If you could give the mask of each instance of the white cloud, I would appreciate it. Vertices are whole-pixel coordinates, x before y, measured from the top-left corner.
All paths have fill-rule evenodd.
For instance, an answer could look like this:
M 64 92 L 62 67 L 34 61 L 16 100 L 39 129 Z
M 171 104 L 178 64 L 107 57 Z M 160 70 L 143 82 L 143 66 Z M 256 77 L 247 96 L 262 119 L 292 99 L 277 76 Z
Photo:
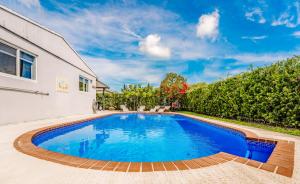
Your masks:
M 219 31 L 218 29 L 219 25 L 219 20 L 220 16 L 218 10 L 215 10 L 215 11 L 209 14 L 205 14 L 201 16 L 200 15 L 199 21 L 197 25 L 197 36 L 201 38 L 208 38 L 214 40 L 217 38 Z
M 195 82 L 202 81 L 206 81 L 211 82 L 216 80 L 221 79 L 238 74 L 247 70 L 250 64 L 253 64 L 255 68 L 255 66 L 262 66 L 271 64 L 277 61 L 284 60 L 300 53 L 299 49 L 292 52 L 281 52 L 265 53 L 259 54 L 261 53 L 246 53 L 227 55 L 223 57 L 217 58 L 213 58 L 206 62 L 209 62 L 203 66 L 205 66 L 203 72 L 197 73 L 198 74 L 191 79 Z M 233 63 L 229 64 L 224 63 L 224 59 L 237 60 Z
M 255 42 L 258 40 L 262 40 L 268 37 L 269 36 L 264 35 L 260 36 L 244 36 L 240 38 L 244 39 L 248 40 L 247 39 L 252 41 Z
M 194 59 L 211 57 L 217 54 L 218 50 L 224 50 L 224 43 L 214 44 L 201 39 L 195 39 L 195 25 L 183 20 L 175 13 L 161 8 L 152 6 L 144 6 L 124 7 L 110 4 L 109 6 L 99 4 L 92 7 L 80 8 L 72 7 L 71 10 L 64 6 L 59 6 L 59 12 L 55 11 L 50 11 L 42 7 L 37 11 L 33 8 L 27 8 L 16 3 L 17 0 L 6 0 L 6 6 L 15 8 L 14 10 L 61 34 L 77 51 L 82 53 L 93 54 L 97 51 L 106 51 L 104 52 L 96 52 L 97 56 L 101 57 L 105 57 L 106 53 L 114 53 L 119 57 L 127 57 L 134 56 L 146 58 L 146 56 L 141 54 L 140 46 L 137 44 L 144 39 L 141 35 L 153 33 L 159 33 L 161 40 L 156 48 L 164 48 L 163 54 L 157 53 L 165 57 L 147 57 L 148 60 L 158 60 L 169 57 L 183 59 Z
M 171 54 L 171 50 L 167 47 L 162 46 L 160 42 L 161 40 L 160 36 L 156 34 L 151 34 L 146 37 L 146 38 L 139 42 L 139 47 L 140 51 L 141 51 L 152 56 L 153 56 L 161 58 L 170 58 Z
M 178 16 L 172 12 L 156 7 L 151 6 L 131 7 L 127 7 L 99 5 L 93 7 L 81 8 L 72 7 L 72 9 L 61 7 L 59 12 L 49 11 L 41 7 L 40 11 L 35 11 L 34 7 L 29 8 L 19 5 L 14 1 L 9 0 L 6 4 L 10 7 L 14 7 L 14 10 L 32 19 L 64 36 L 78 52 L 85 52 L 94 49 L 105 51 L 108 53 L 115 53 L 120 56 L 125 57 L 129 57 L 133 55 L 137 56 L 141 56 L 141 53 L 137 44 L 142 39 L 140 35 L 145 34 L 144 31 L 150 32 L 160 32 L 165 35 L 172 34 L 173 29 L 180 30 L 182 21 L 178 20 Z M 105 56 L 104 52 L 98 52 L 100 56 Z M 155 57 L 149 59 L 155 60 Z M 162 56 L 166 56 L 169 54 L 165 54 Z M 168 48 L 162 46 L 159 44 L 163 48 Z
M 300 38 L 300 31 L 295 31 L 292 35 L 297 38 Z
M 280 26 L 285 25 L 287 27 L 292 28 L 296 27 L 298 23 L 293 23 L 294 18 L 295 17 L 286 12 L 285 12 L 281 14 L 278 19 L 274 20 L 271 25 L 274 26 Z
M 151 84 L 158 85 L 164 74 L 168 72 L 175 72 L 180 73 L 188 67 L 186 60 L 195 60 L 201 58 L 206 58 L 218 55 L 218 49 L 226 50 L 222 43 L 214 44 L 201 39 L 195 39 L 195 25 L 181 19 L 177 14 L 158 7 L 149 6 L 127 7 L 123 7 L 112 5 L 106 6 L 101 4 L 93 7 L 80 8 L 72 7 L 72 10 L 62 6 L 56 6 L 60 11 L 50 11 L 42 7 L 37 11 L 32 7 L 28 8 L 12 0 L 7 0 L 5 5 L 24 15 L 57 32 L 63 36 L 85 59 L 94 72 L 106 83 L 116 90 L 124 83 L 145 83 L 150 82 Z M 142 55 L 138 43 L 147 40 L 140 36 L 149 33 L 159 33 L 155 38 L 158 48 L 164 48 L 165 52 L 159 55 L 167 56 L 170 55 L 173 59 L 168 62 L 153 62 L 153 60 L 161 60 L 161 58 L 153 57 L 146 57 Z M 161 39 L 157 39 L 160 35 Z
M 123 61 L 115 61 L 103 58 L 102 58 L 85 57 L 85 59 L 89 65 L 93 67 L 93 69 L 97 75 L 100 79 L 101 80 L 108 81 L 111 83 L 115 83 L 120 86 L 121 85 L 122 87 L 123 82 L 134 81 L 138 81 L 141 83 L 150 83 L 155 84 L 159 82 L 163 73 L 158 69 L 153 69 L 149 67 L 148 63 L 145 63 L 131 60 L 130 62 L 129 60 Z
M 202 76 L 205 76 L 206 79 L 212 78 L 214 79 L 218 78 L 219 79 L 225 74 L 222 71 L 218 70 L 219 69 L 213 66 L 207 66 L 209 67 L 205 67 L 203 71 Z
M 253 22 L 257 22 L 261 24 L 262 24 L 266 23 L 266 19 L 264 18 L 263 13 L 261 9 L 257 7 L 258 8 L 254 8 L 247 12 L 245 14 L 246 19 L 251 21 Z
M 194 76 L 191 76 L 193 81 L 196 82 L 203 81 L 212 82 L 216 80 L 220 80 L 226 78 L 226 77 L 238 74 L 247 70 L 247 67 L 246 67 L 242 65 L 238 65 L 233 68 L 229 67 L 226 62 L 223 62 L 222 60 L 216 58 L 209 61 L 208 60 L 206 64 L 204 64 L 204 68 L 202 72 L 199 73 L 195 73 L 198 75 Z
M 285 26 L 291 28 L 298 27 L 296 26 L 300 25 L 300 3 L 298 2 L 296 2 L 292 5 L 294 6 L 288 6 L 287 10 L 280 14 L 278 18 L 274 20 L 273 21 L 271 25 L 274 26 Z
M 40 1 L 38 0 L 17 0 L 18 2 L 29 8 L 32 7 L 40 7 Z
M 104 58 L 92 57 L 86 56 L 84 58 L 88 65 L 92 67 L 94 72 L 96 73 L 100 80 L 104 81 L 112 87 L 112 89 L 117 90 L 125 84 L 133 84 L 131 83 L 140 84 L 145 84 L 149 83 L 152 85 L 158 86 L 160 82 L 164 77 L 165 73 L 170 72 L 176 72 L 180 73 L 187 68 L 185 66 L 183 63 L 176 64 L 167 62 L 162 64 L 164 67 L 157 66 L 155 62 L 148 61 L 130 60 L 112 60 Z
M 234 59 L 240 62 L 238 63 L 240 64 L 258 64 L 260 65 L 265 64 L 269 64 L 278 61 L 286 59 L 295 55 L 300 54 L 300 50 L 292 52 L 286 52 L 268 53 L 259 54 L 253 53 L 244 53 L 242 54 L 228 55 L 223 58 Z

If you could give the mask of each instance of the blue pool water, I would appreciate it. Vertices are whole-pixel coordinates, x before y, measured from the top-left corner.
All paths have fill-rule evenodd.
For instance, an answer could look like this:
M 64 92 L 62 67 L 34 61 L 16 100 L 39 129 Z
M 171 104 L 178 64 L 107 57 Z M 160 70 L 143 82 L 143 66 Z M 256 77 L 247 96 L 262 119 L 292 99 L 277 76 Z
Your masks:
M 100 160 L 141 162 L 154 161 L 169 161 L 184 160 L 208 156 L 222 151 L 232 154 L 253 159 L 262 162 L 266 162 L 275 145 L 273 144 L 251 141 L 247 141 L 241 133 L 231 130 L 222 128 L 203 122 L 179 115 L 140 114 L 117 114 L 65 127 L 52 130 L 41 134 L 33 138 L 33 143 L 38 146 L 48 150 L 79 157 Z

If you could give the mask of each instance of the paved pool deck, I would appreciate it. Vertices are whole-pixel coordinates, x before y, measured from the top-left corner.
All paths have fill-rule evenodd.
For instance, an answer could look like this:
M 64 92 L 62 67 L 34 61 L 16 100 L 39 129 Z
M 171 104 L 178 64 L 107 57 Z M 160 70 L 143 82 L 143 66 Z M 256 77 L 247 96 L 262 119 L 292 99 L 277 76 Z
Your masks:
M 3 184 L 45 184 L 78 184 L 90 184 L 129 183 L 196 183 L 231 183 L 267 183 L 265 184 L 287 183 L 300 184 L 300 137 L 292 136 L 264 130 L 222 122 L 217 122 L 220 124 L 240 128 L 251 131 L 259 136 L 274 139 L 281 139 L 295 142 L 294 172 L 291 178 L 269 172 L 232 161 L 212 166 L 189 170 L 173 171 L 137 172 L 123 172 L 101 171 L 81 168 L 77 168 L 47 161 L 23 154 L 14 148 L 13 143 L 18 136 L 28 131 L 47 126 L 53 125 L 85 118 L 90 118 L 100 115 L 109 114 L 113 112 L 101 112 L 96 115 L 82 115 L 60 118 L 43 120 L 4 125 L 0 125 L 0 183 Z

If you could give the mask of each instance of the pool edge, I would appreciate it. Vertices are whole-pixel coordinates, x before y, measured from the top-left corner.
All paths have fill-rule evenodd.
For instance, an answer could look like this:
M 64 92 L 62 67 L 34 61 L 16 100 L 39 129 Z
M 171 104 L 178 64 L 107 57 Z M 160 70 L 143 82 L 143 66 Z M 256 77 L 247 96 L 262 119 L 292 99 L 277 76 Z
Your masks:
M 259 137 L 254 133 L 250 131 L 232 126 L 224 125 L 220 121 L 203 118 L 196 116 L 172 112 L 160 113 L 161 114 L 176 114 L 213 124 L 220 127 L 237 131 L 245 135 L 246 139 L 264 142 L 271 142 L 276 144 L 274 149 L 267 162 L 264 163 L 253 160 L 247 159 L 234 155 L 222 152 L 210 156 L 187 160 L 168 162 L 124 162 L 104 161 L 88 159 L 67 155 L 46 150 L 36 146 L 32 142 L 33 137 L 50 130 L 74 124 L 82 123 L 82 122 L 116 114 L 123 114 L 123 112 L 117 112 L 108 114 L 96 116 L 92 118 L 87 118 L 69 122 L 43 127 L 24 133 L 15 139 L 14 144 L 15 149 L 23 153 L 40 159 L 74 167 L 99 170 L 123 172 L 142 172 L 165 171 L 173 171 L 195 169 L 220 164 L 231 161 L 260 169 L 266 171 L 282 175 L 288 177 L 292 177 L 294 168 L 294 161 L 295 143 L 291 141 Z M 125 112 L 128 113 L 138 113 L 136 112 Z M 150 113 L 154 115 L 159 113 Z M 143 112 L 146 113 L 150 112 Z

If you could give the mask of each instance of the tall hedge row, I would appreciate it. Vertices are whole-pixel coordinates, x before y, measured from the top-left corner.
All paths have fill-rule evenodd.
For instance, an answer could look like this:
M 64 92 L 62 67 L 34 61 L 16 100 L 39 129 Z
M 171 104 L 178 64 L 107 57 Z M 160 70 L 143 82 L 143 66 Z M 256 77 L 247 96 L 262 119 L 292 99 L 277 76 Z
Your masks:
M 237 119 L 268 124 L 276 126 L 296 128 L 300 128 L 300 56 L 295 56 L 295 57 L 282 61 L 276 63 L 269 66 L 250 70 L 250 71 L 207 85 L 201 85 L 200 87 L 189 90 L 185 101 L 185 106 L 188 110 L 199 113 L 215 116 Z

